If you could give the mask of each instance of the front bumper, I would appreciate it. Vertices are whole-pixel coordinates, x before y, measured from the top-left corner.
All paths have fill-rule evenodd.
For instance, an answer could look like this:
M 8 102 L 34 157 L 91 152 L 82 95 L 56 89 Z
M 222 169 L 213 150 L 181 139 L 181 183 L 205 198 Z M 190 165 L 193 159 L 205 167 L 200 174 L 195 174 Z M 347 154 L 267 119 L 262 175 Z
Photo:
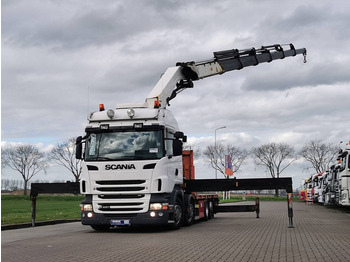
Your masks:
M 83 211 L 85 212 L 81 212 L 81 221 L 83 225 L 108 225 L 112 226 L 116 225 L 125 226 L 151 225 L 165 225 L 169 224 L 169 217 L 171 216 L 169 211 L 149 211 L 145 213 L 132 214 L 128 215 L 122 215 L 102 214 L 91 212 Z M 152 218 L 151 213 L 155 214 Z M 89 212 L 91 217 L 87 216 Z
M 140 213 L 121 214 L 105 213 L 96 213 L 92 210 L 82 211 L 81 214 L 81 221 L 83 225 L 108 225 L 113 226 L 117 225 L 124 226 L 154 225 L 165 225 L 173 223 L 174 219 L 174 213 L 172 205 L 169 205 L 169 208 L 165 210 L 150 210 L 146 212 Z M 170 194 L 151 194 L 151 203 L 169 203 Z M 92 204 L 92 196 L 88 194 L 81 204 Z

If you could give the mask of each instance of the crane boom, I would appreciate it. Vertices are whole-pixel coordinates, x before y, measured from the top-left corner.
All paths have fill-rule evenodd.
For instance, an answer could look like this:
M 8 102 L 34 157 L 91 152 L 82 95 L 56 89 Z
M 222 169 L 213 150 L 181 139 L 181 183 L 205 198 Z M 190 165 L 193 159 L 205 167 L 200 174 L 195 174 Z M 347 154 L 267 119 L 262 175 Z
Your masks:
M 156 103 L 158 107 L 165 108 L 169 105 L 169 101 L 175 97 L 178 93 L 187 88 L 193 88 L 193 81 L 235 70 L 239 70 L 249 66 L 255 66 L 261 63 L 269 62 L 287 57 L 294 56 L 300 54 L 304 54 L 304 62 L 306 62 L 306 48 L 295 49 L 294 45 L 292 44 L 287 45 L 287 50 L 277 43 L 276 45 L 264 46 L 258 49 L 253 48 L 241 50 L 236 49 L 214 52 L 214 58 L 199 62 L 178 62 L 175 67 L 168 68 L 146 99 L 147 104 L 152 107 Z

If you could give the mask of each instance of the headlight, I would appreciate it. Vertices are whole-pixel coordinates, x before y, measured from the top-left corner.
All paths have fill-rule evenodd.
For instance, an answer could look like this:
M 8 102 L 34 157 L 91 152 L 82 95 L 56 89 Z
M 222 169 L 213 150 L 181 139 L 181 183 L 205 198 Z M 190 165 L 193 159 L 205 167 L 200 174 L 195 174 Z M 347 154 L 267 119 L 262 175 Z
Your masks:
M 151 203 L 150 206 L 150 210 L 167 210 L 169 207 L 169 203 Z
M 80 207 L 81 207 L 81 211 L 93 211 L 93 209 L 92 204 L 81 204 Z

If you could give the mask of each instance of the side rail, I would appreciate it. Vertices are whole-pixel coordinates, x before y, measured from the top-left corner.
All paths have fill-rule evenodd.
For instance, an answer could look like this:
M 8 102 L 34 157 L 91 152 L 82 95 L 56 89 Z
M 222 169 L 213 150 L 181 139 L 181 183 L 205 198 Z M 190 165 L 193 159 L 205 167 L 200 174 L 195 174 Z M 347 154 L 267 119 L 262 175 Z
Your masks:
M 78 182 L 70 183 L 72 182 L 69 182 L 65 183 L 32 183 L 31 186 L 31 191 L 30 196 L 32 203 L 32 209 L 31 207 L 32 215 L 32 224 L 33 228 L 35 226 L 36 212 L 36 204 L 37 196 L 40 194 L 66 194 L 64 193 L 79 194 L 80 192 L 80 187 Z
M 231 205 L 233 204 L 228 205 L 224 204 L 225 205 L 220 205 L 216 207 L 216 212 L 256 212 L 256 218 L 259 218 L 260 208 L 260 204 L 258 196 L 255 200 L 255 204 L 253 205 L 242 205 L 238 203 L 239 204 Z
M 281 189 L 285 189 L 287 193 L 287 204 L 288 210 L 289 228 L 293 228 L 293 218 L 292 195 L 293 191 L 292 182 L 292 177 L 286 178 L 266 178 L 244 179 L 211 179 L 189 180 L 185 180 L 185 190 L 188 192 L 220 191 L 249 190 L 260 190 Z

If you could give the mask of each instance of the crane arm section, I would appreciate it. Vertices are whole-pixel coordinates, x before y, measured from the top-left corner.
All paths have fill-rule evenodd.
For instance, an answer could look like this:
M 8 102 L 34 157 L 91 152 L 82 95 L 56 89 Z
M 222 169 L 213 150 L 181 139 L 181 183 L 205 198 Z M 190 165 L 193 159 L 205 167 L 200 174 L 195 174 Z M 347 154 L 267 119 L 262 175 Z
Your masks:
M 249 66 L 255 66 L 261 63 L 269 62 L 287 57 L 294 56 L 300 54 L 304 54 L 304 62 L 306 62 L 306 48 L 296 49 L 293 44 L 287 45 L 287 49 L 277 44 L 278 45 L 263 46 L 259 49 L 252 48 L 250 49 L 240 50 L 236 49 L 214 52 L 214 58 L 200 62 L 178 62 L 175 67 L 171 67 L 167 69 L 151 92 L 147 96 L 146 101 L 150 107 L 156 106 L 159 107 L 164 108 L 168 105 L 170 100 L 174 98 L 177 94 L 187 88 L 193 88 L 193 81 L 235 70 L 239 70 Z

